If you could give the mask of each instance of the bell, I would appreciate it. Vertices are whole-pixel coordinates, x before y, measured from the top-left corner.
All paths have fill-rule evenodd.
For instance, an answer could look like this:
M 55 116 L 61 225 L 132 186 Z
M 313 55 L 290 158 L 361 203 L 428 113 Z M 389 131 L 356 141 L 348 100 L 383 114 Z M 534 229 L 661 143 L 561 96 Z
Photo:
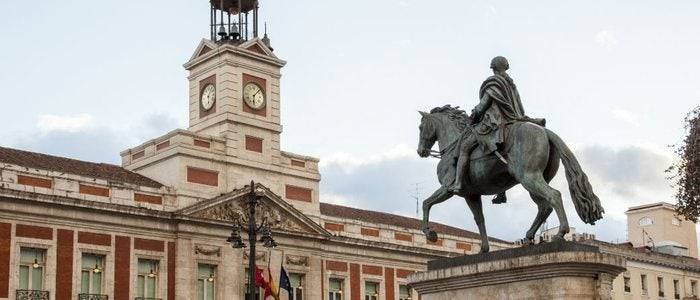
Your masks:
M 224 26 L 222 24 L 219 28 L 219 30 L 217 34 L 218 35 L 222 37 L 222 38 L 226 36 L 227 36 L 226 30 Z
M 229 34 L 231 38 L 232 39 L 236 40 L 240 36 L 238 28 L 236 24 L 233 24 L 232 26 Z

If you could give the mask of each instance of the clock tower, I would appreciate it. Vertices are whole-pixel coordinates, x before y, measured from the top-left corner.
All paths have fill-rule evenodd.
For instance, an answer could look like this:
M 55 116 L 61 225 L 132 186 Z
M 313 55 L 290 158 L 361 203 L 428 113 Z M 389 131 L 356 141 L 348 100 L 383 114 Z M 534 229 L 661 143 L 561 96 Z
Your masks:
M 186 130 L 176 130 L 121 153 L 123 166 L 175 188 L 184 200 L 178 206 L 217 196 L 242 187 L 253 180 L 262 184 L 297 208 L 311 216 L 319 215 L 318 168 L 318 158 L 281 151 L 280 138 L 282 131 L 280 116 L 280 88 L 281 68 L 287 63 L 275 55 L 266 32 L 260 38 L 258 31 L 259 0 L 209 0 L 210 23 L 209 28 L 209 38 L 201 40 L 194 52 L 183 67 L 189 72 L 188 78 L 189 86 L 188 99 L 189 125 Z
M 286 63 L 274 54 L 266 33 L 263 38 L 258 37 L 258 1 L 252 0 L 229 1 L 210 0 L 211 11 L 210 38 L 202 40 L 190 59 L 184 66 L 189 72 L 189 131 L 220 137 L 227 140 L 227 146 L 234 152 L 245 147 L 246 135 L 249 143 L 262 141 L 263 146 L 272 149 L 279 149 L 279 135 L 282 131 L 280 120 L 280 70 Z

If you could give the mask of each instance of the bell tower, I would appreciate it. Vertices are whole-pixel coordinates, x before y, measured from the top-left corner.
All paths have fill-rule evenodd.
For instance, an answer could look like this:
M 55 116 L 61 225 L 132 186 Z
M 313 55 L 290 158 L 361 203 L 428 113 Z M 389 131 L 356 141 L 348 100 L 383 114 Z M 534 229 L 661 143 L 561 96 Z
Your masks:
M 210 0 L 210 38 L 202 40 L 190 59 L 184 66 L 189 72 L 189 131 L 227 139 L 227 148 L 231 155 L 241 154 L 240 149 L 255 148 L 279 149 L 279 135 L 282 131 L 280 119 L 280 70 L 287 63 L 274 55 L 267 32 L 262 39 L 258 36 L 259 0 Z

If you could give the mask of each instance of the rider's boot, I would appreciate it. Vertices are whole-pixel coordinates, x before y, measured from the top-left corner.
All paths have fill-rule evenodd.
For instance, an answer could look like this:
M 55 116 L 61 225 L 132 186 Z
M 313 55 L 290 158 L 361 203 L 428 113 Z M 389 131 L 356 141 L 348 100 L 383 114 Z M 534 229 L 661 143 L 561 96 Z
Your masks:
M 464 181 L 463 176 L 465 175 L 469 161 L 469 153 L 461 153 L 457 162 L 455 181 L 453 185 L 450 190 L 452 192 L 456 194 L 460 194 L 464 193 L 463 188 Z
M 497 195 L 497 196 L 492 199 L 492 203 L 495 204 L 502 204 L 507 202 L 506 193 L 504 192 L 502 192 Z

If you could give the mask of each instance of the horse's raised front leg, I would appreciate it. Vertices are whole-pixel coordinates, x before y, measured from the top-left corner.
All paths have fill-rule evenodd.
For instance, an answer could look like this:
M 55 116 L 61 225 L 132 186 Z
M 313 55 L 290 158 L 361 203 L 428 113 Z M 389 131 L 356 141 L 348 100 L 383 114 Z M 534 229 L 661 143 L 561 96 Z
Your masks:
M 449 191 L 448 187 L 442 186 L 437 190 L 433 194 L 423 201 L 423 219 L 421 229 L 426 236 L 426 239 L 433 242 L 437 241 L 438 238 L 436 232 L 429 228 L 429 218 L 430 210 L 433 205 L 441 203 L 453 196 L 453 193 Z
M 540 227 L 547 219 L 553 210 L 549 202 L 545 199 L 531 193 L 530 195 L 532 199 L 536 204 L 538 208 L 538 212 L 534 220 L 532 225 L 528 231 L 527 231 L 525 239 L 523 240 L 523 244 L 533 244 L 536 231 L 540 228 Z
M 467 195 L 465 199 L 468 205 L 472 212 L 475 221 L 478 227 L 481 239 L 481 244 L 480 253 L 484 253 L 489 252 L 489 245 L 488 236 L 486 231 L 481 199 L 481 195 Z

